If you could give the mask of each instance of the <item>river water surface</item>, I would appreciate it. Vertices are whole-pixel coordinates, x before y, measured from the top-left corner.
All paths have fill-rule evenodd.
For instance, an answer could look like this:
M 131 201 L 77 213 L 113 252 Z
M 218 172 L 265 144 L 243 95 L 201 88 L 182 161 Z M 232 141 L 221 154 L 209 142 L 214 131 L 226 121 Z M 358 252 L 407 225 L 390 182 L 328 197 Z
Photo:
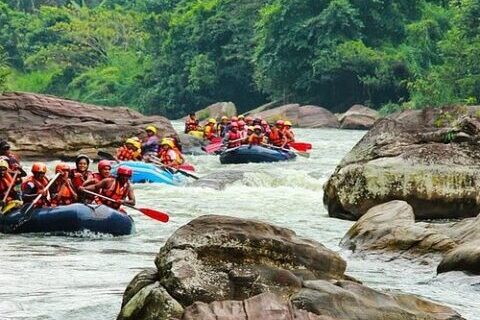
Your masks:
M 177 228 L 194 218 L 206 214 L 218 214 L 257 219 L 292 229 L 301 236 L 315 239 L 343 256 L 348 262 L 347 272 L 371 287 L 418 294 L 451 306 L 469 320 L 480 320 L 480 277 L 465 276 L 462 272 L 435 276 L 435 263 L 416 263 L 406 260 L 395 260 L 390 262 L 386 259 L 373 256 L 355 256 L 337 245 L 353 222 L 329 218 L 322 202 L 322 186 L 342 158 L 364 134 L 364 131 L 345 131 L 330 129 L 296 129 L 299 140 L 312 142 L 314 149 L 309 159 L 299 157 L 293 162 L 273 164 L 221 165 L 216 156 L 191 156 L 188 160 L 195 165 L 200 176 L 219 170 L 244 169 L 249 171 L 245 178 L 220 191 L 205 188 L 177 187 L 151 184 L 135 186 L 138 206 L 150 207 L 169 212 L 171 219 L 168 224 L 158 223 L 134 211 L 130 212 L 136 221 L 136 233 L 131 236 L 117 238 L 86 233 L 68 236 L 34 235 L 0 235 L 0 320 L 13 319 L 115 319 L 119 311 L 123 292 L 129 282 L 138 272 L 147 267 L 154 267 L 155 255 L 166 240 Z

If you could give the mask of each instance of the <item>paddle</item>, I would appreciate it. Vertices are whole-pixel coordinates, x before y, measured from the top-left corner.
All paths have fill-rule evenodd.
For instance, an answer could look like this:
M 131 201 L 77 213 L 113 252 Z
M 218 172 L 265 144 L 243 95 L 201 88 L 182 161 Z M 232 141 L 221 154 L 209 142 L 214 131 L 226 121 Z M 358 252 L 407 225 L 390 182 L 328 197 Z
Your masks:
M 27 222 L 32 218 L 33 212 L 32 214 L 28 214 L 32 209 L 37 202 L 42 198 L 43 194 L 44 193 L 39 193 L 35 198 L 30 204 L 24 212 L 23 210 L 23 218 L 15 225 L 11 228 L 14 230 L 21 226 Z M 62 173 L 57 173 L 49 182 L 45 187 L 44 190 L 48 190 L 55 181 Z
M 273 145 L 263 143 L 262 145 L 272 148 L 281 150 L 283 151 L 292 152 L 299 155 L 303 157 L 309 158 L 310 156 L 311 155 L 307 152 L 296 151 L 294 150 L 284 148 L 275 146 Z
M 229 143 L 233 143 L 244 140 L 246 138 L 241 138 L 231 141 L 229 141 L 225 143 L 221 142 L 215 143 L 210 144 L 204 147 L 201 149 L 208 153 L 212 153 L 217 151 Z
M 299 151 L 301 151 L 305 152 L 312 149 L 312 145 L 310 143 L 300 142 L 293 142 L 289 143 L 289 146 Z
M 178 172 L 188 177 L 189 177 L 193 178 L 197 180 L 201 178 L 197 176 L 182 169 L 178 168 L 174 168 L 174 167 L 163 164 L 159 158 L 155 156 L 151 155 L 150 158 L 154 160 L 153 163 L 158 166 L 167 168 L 173 171 L 174 171 L 174 173 Z
M 20 172 L 19 171 L 15 171 L 15 173 L 12 179 L 12 181 L 10 185 L 9 185 L 7 190 L 5 194 L 3 199 L 2 200 L 3 203 L 6 204 L 6 201 L 12 189 L 15 184 L 16 180 L 17 177 Z
M 158 211 L 153 209 L 145 208 L 138 208 L 134 206 L 125 204 L 122 204 L 125 206 L 136 210 L 140 212 L 153 219 L 166 223 L 169 221 L 169 215 L 166 213 Z M 120 202 L 113 199 L 94 192 L 87 190 L 81 190 L 84 192 L 88 194 L 102 198 L 106 200 L 118 203 L 120 203 Z

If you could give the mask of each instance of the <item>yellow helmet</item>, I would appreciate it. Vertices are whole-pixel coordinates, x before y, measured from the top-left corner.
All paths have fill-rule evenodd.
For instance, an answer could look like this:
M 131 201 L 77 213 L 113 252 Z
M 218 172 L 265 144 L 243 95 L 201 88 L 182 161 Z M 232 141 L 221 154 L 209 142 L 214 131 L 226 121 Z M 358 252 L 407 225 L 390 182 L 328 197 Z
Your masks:
M 247 130 L 254 131 L 254 127 L 253 126 L 249 126 L 248 125 Z
M 284 124 L 284 126 L 292 126 L 292 123 L 289 121 L 285 121 Z
M 4 168 L 8 169 L 9 167 L 9 165 L 7 161 L 3 159 L 1 159 L 0 162 L 0 168 Z
M 226 116 L 222 116 L 221 119 L 222 120 L 228 120 L 230 119 Z
M 214 118 L 210 118 L 208 121 L 208 123 L 211 123 L 216 124 L 216 120 Z
M 246 117 L 243 115 L 239 115 L 238 117 L 239 121 L 240 119 L 244 119 Z
M 161 143 L 162 147 L 163 145 L 167 145 L 172 148 L 174 148 L 174 144 L 172 140 L 167 138 L 163 138 L 165 139 L 162 139 Z
M 137 140 L 133 138 L 128 138 L 130 139 L 127 139 L 125 143 L 127 144 L 131 144 L 132 145 L 138 149 L 142 148 L 141 147 L 141 143 Z
M 147 131 L 151 131 L 155 134 L 157 134 L 157 128 L 155 126 L 151 125 L 147 126 L 145 130 Z

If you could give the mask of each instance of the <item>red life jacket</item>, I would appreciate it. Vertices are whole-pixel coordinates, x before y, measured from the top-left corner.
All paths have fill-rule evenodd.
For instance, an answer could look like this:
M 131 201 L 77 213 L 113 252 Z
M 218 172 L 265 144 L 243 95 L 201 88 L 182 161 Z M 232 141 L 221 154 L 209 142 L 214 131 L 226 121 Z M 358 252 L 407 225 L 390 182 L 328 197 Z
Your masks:
M 187 119 L 185 123 L 185 133 L 189 133 L 188 132 L 197 130 L 197 127 L 196 120 L 195 120 L 188 118 Z
M 41 181 L 34 179 L 34 176 L 30 176 L 22 183 L 21 188 L 23 192 L 30 190 L 29 186 L 33 186 L 31 189 L 34 194 L 38 194 L 40 190 L 44 189 L 47 185 L 48 185 L 49 181 L 46 177 L 43 177 Z M 44 196 L 42 196 L 36 205 L 37 207 L 50 205 L 49 204 L 50 194 L 48 190 L 47 189 L 47 194 Z M 29 199 L 26 201 L 24 199 L 24 203 L 25 202 L 33 201 L 33 199 Z
M 13 181 L 13 177 L 7 172 L 5 172 L 5 176 L 0 180 L 0 199 L 3 199 L 9 187 Z M 17 198 L 13 186 L 6 201 L 7 203 L 12 200 Z
M 230 148 L 232 148 L 240 146 L 242 142 L 240 139 L 242 138 L 242 134 L 238 131 L 236 132 L 230 131 L 228 134 L 228 143 L 227 147 Z M 234 141 L 236 142 L 231 142 L 229 141 Z M 234 140 L 239 140 L 237 141 Z
M 164 164 L 168 166 L 170 166 L 177 167 L 180 163 L 180 161 L 177 153 L 172 149 L 166 149 L 168 150 L 162 149 L 159 155 L 160 161 Z M 175 157 L 173 157 L 172 150 L 175 155 Z
M 67 205 L 72 203 L 75 201 L 74 192 L 71 187 L 68 183 L 62 181 L 57 183 L 57 180 L 52 186 L 52 192 L 54 196 L 51 200 L 51 205 L 54 206 L 63 205 Z
M 91 171 L 86 171 L 83 173 L 79 172 L 77 169 L 73 169 L 70 174 L 70 178 L 75 189 L 78 190 L 79 187 L 83 185 L 84 182 L 88 180 L 93 178 L 93 175 Z
M 275 146 L 281 146 L 282 144 L 283 137 L 281 133 L 278 129 L 274 129 L 273 131 L 272 129 L 269 135 L 269 143 Z
M 92 177 L 95 181 L 95 184 L 98 183 L 104 179 L 106 179 L 102 177 L 100 173 L 94 173 L 93 172 Z
M 120 186 L 120 183 L 115 179 L 109 188 L 100 191 L 99 193 L 105 196 L 113 199 L 119 202 L 127 197 L 129 189 L 130 189 L 130 184 L 131 183 L 127 182 L 122 186 Z M 117 202 L 113 202 L 108 200 L 103 199 L 99 199 L 101 203 L 102 203 L 112 208 L 116 209 L 120 208 L 121 204 Z

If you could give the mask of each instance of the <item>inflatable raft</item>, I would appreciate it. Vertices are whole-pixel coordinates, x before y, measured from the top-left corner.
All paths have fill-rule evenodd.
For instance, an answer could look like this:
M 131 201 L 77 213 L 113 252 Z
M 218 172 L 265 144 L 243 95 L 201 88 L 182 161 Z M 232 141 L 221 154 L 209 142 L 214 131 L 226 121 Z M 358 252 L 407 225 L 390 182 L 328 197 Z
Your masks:
M 62 206 L 50 208 L 42 208 L 32 209 L 31 214 L 31 218 L 24 223 L 17 227 L 19 223 L 24 217 L 21 208 L 11 212 L 6 215 L 0 214 L 0 232 L 5 233 L 20 233 L 45 232 L 64 233 L 82 231 L 87 230 L 100 233 L 111 234 L 117 236 L 124 235 L 128 235 L 134 232 L 134 223 L 132 218 L 126 214 L 120 212 L 104 205 L 88 205 L 77 203 L 66 206 Z
M 273 162 L 284 161 L 294 159 L 297 155 L 294 153 L 289 151 L 277 150 L 264 147 L 260 146 L 251 146 L 245 145 L 239 147 L 226 150 L 220 154 L 220 162 L 223 164 L 235 164 L 250 163 Z
M 125 161 L 112 165 L 112 174 L 115 175 L 116 171 L 119 166 L 127 166 L 133 170 L 133 174 L 131 179 L 132 183 L 161 183 L 171 185 L 177 185 L 181 184 L 184 180 L 184 176 L 179 173 L 174 174 L 166 170 L 164 170 L 154 164 L 137 161 Z

